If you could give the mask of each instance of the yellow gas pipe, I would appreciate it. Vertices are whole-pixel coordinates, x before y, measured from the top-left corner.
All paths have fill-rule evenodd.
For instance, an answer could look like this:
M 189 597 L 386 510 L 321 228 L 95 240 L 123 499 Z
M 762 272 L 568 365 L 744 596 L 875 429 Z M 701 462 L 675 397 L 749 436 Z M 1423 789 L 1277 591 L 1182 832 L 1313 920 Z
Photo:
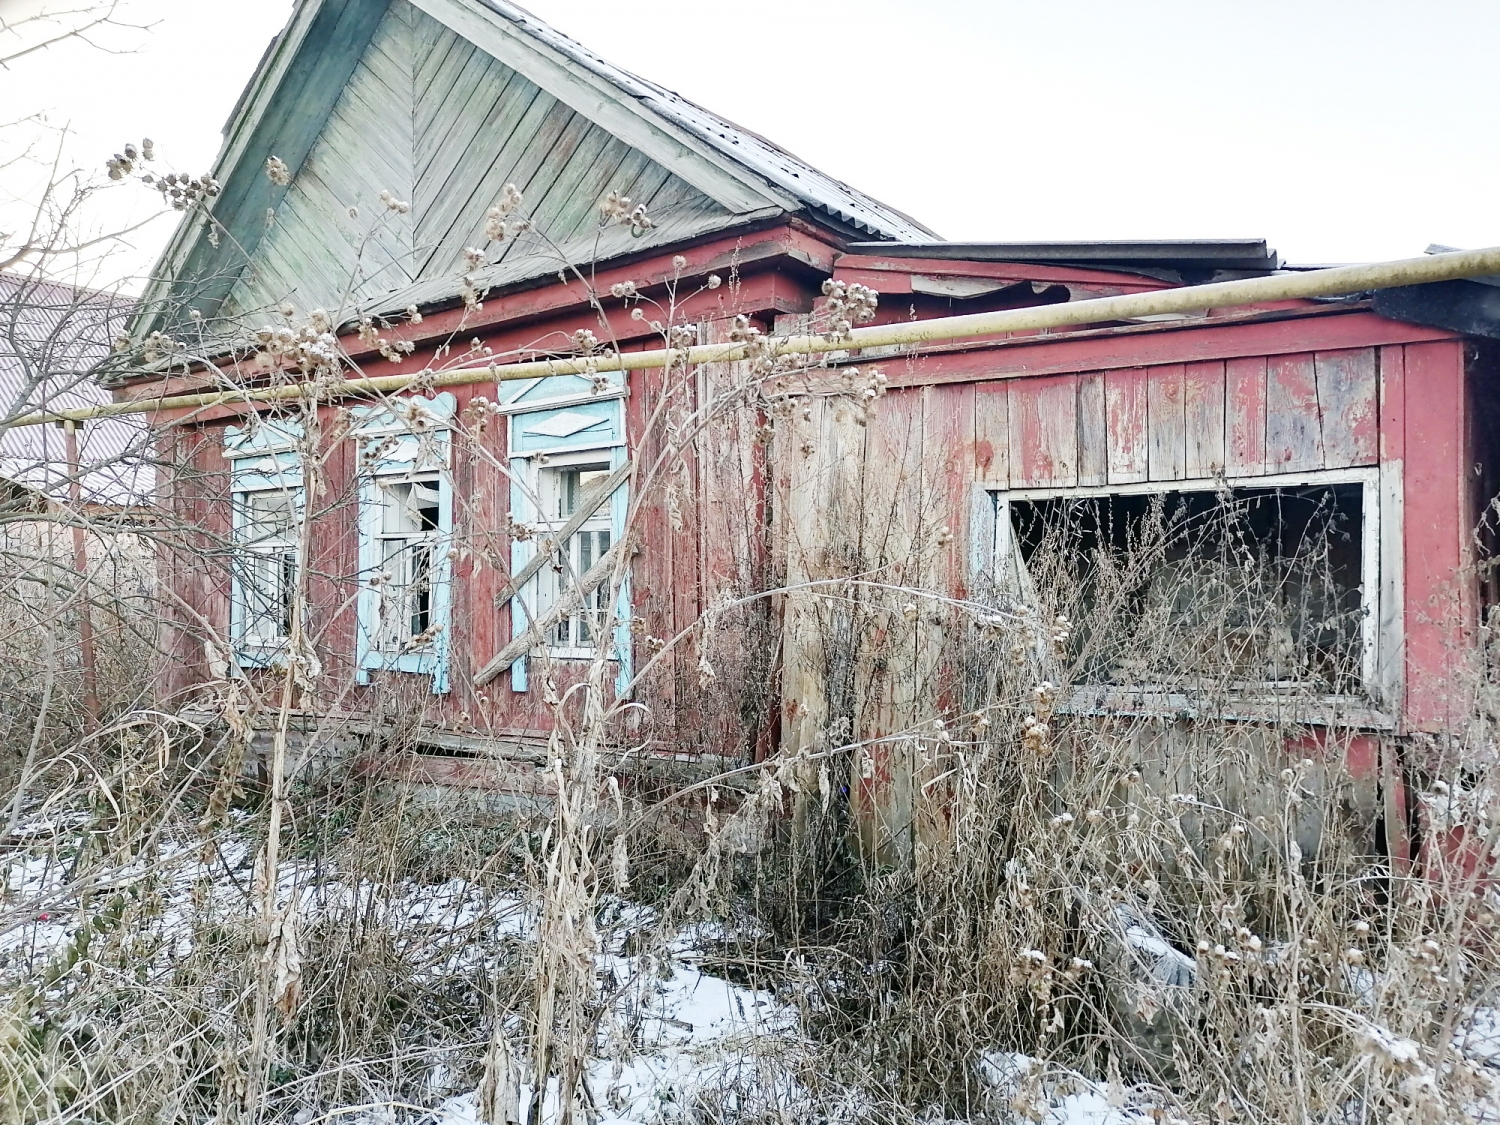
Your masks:
M 972 338 L 1284 300 L 1339 296 L 1379 289 L 1500 274 L 1500 246 L 1371 264 L 1336 267 L 1039 306 L 863 327 L 837 339 L 816 335 L 771 338 L 774 355 L 811 354 Z M 698 363 L 743 360 L 748 352 L 744 343 L 723 343 L 615 354 L 512 363 L 426 374 L 406 374 L 352 379 L 317 387 L 322 399 L 399 391 L 416 384 L 438 388 L 479 383 L 513 381 L 557 375 L 660 368 L 674 362 Z M 309 384 L 178 395 L 27 415 L 10 424 L 24 426 L 249 402 L 265 403 L 297 399 L 306 394 Z

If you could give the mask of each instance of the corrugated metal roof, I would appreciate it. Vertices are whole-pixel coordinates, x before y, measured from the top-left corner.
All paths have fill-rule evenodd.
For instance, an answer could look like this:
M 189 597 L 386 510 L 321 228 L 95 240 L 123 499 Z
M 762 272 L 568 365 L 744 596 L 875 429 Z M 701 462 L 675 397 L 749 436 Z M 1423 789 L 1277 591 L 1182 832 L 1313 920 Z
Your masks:
M 485 6 L 534 38 L 561 53 L 736 162 L 796 197 L 800 201 L 858 230 L 880 237 L 914 241 L 936 238 L 936 234 L 915 219 L 830 176 L 755 133 L 737 125 L 663 87 L 612 64 L 517 5 L 501 0 L 482 0 Z
M 57 426 L 5 427 L 6 421 L 40 409 L 71 408 L 109 403 L 111 395 L 95 378 L 111 353 L 113 340 L 123 333 L 132 307 L 129 300 L 20 273 L 0 272 L 0 476 L 58 499 L 67 498 L 68 472 L 63 431 Z M 83 499 L 96 503 L 122 505 L 144 502 L 154 488 L 154 471 L 147 456 L 148 430 L 142 417 L 88 421 L 78 433 Z

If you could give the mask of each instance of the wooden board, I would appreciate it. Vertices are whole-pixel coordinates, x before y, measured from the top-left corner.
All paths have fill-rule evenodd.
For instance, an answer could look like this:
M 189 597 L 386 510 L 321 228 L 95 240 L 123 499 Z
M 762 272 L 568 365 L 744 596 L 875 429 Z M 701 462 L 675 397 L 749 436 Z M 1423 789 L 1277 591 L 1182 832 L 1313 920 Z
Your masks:
M 1271 357 L 1267 366 L 1267 411 L 1266 456 L 1269 472 L 1282 473 L 1315 470 L 1323 467 L 1324 460 L 1314 358 L 1310 353 Z
M 1466 629 L 1472 628 L 1470 591 L 1473 583 L 1462 574 L 1469 516 L 1465 506 L 1465 410 L 1463 344 L 1456 342 L 1408 345 L 1404 359 L 1404 464 L 1403 483 L 1405 590 L 1406 716 L 1409 728 L 1433 731 L 1454 729 L 1452 724 L 1469 714 L 1462 668 Z
M 974 384 L 975 402 L 974 427 L 974 477 L 978 481 L 1007 488 L 1010 478 L 1010 447 L 1008 406 L 1009 382 L 982 382 Z
M 1258 475 L 1266 472 L 1267 359 L 1262 356 L 1229 358 L 1225 365 L 1225 447 L 1226 471 L 1230 476 Z
M 1185 443 L 1185 476 L 1194 479 L 1208 478 L 1223 471 L 1226 463 L 1225 364 L 1219 361 L 1208 361 L 1184 365 Z
M 1378 399 L 1375 348 L 1315 352 L 1314 363 L 1325 468 L 1373 465 L 1378 460 Z
M 1013 381 L 1010 386 L 1008 427 L 1011 453 L 1010 482 L 1012 488 L 1070 486 L 1077 484 L 1078 442 L 1077 417 L 1077 379 L 1073 375 Z
M 1077 389 L 1078 449 L 1078 484 L 1088 486 L 1104 485 L 1108 480 L 1108 416 L 1105 374 L 1096 372 L 1079 376 Z
M 1162 365 L 1147 370 L 1148 418 L 1147 429 L 1148 479 L 1166 481 L 1184 479 L 1186 463 L 1186 419 L 1183 365 Z
M 1145 369 L 1134 368 L 1108 371 L 1105 377 L 1107 459 L 1108 484 L 1136 483 L 1147 479 L 1148 465 L 1147 440 L 1147 378 Z

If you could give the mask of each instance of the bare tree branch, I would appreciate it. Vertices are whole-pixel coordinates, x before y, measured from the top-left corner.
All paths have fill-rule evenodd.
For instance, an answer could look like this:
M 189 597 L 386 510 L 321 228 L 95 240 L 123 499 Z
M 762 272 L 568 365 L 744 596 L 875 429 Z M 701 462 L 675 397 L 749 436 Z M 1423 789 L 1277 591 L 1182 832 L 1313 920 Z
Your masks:
M 9 22 L 0 17 L 0 41 L 9 40 L 15 44 L 7 51 L 0 48 L 0 67 L 6 67 L 20 59 L 49 49 L 72 40 L 77 40 L 105 53 L 128 53 L 127 50 L 100 42 L 94 37 L 97 32 L 107 29 L 144 31 L 154 25 L 134 23 L 120 18 L 121 0 L 104 0 L 100 2 L 61 9 L 44 9 Z M 26 41 L 37 34 L 42 38 Z

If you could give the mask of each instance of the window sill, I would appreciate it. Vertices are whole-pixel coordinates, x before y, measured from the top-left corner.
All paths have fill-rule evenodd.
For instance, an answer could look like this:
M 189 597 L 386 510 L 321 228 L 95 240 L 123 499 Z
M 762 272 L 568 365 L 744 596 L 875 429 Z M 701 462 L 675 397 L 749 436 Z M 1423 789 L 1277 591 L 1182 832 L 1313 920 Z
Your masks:
M 1116 717 L 1151 717 L 1178 720 L 1212 720 L 1258 723 L 1278 723 L 1385 731 L 1395 729 L 1395 719 L 1363 697 L 1348 695 L 1317 695 L 1292 691 L 1281 694 L 1268 690 L 1225 693 L 1217 696 L 1153 686 L 1090 685 L 1076 687 L 1054 707 L 1059 714 Z
M 241 666 L 261 669 L 275 666 L 284 658 L 288 650 L 288 642 L 284 639 L 277 641 L 237 641 L 233 643 L 232 652 L 234 661 Z
M 577 661 L 592 660 L 598 655 L 597 650 L 590 649 L 569 648 L 565 649 L 548 647 L 547 654 L 550 659 L 557 660 Z M 605 655 L 607 660 L 613 663 L 618 661 L 618 657 L 613 651 Z

